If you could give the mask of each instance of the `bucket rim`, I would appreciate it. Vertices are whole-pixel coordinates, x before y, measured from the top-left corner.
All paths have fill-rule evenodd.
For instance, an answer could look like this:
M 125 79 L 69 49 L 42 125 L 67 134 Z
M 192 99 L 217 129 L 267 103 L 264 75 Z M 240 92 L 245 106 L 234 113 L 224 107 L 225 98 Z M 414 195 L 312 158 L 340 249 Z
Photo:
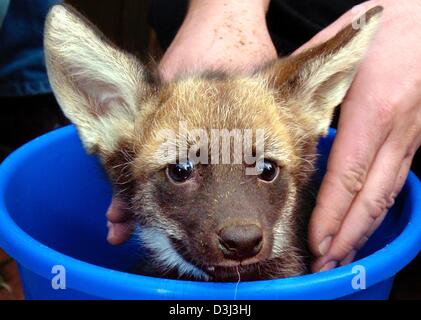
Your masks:
M 419 252 L 421 248 L 421 191 L 421 182 L 411 171 L 402 192 L 406 192 L 406 201 L 402 210 L 411 210 L 408 223 L 401 233 L 385 247 L 364 258 L 347 265 L 325 272 L 281 279 L 234 283 L 222 283 L 191 281 L 157 278 L 117 271 L 85 262 L 59 252 L 43 244 L 29 235 L 14 222 L 6 207 L 5 193 L 9 180 L 13 178 L 14 174 L 35 151 L 41 150 L 47 146 L 63 140 L 76 133 L 75 126 L 71 125 L 53 131 L 31 141 L 18 149 L 6 158 L 0 166 L 0 246 L 7 252 L 22 266 L 47 279 L 52 279 L 51 267 L 58 264 L 65 266 L 67 274 L 71 274 L 76 281 L 68 282 L 69 288 L 102 298 L 135 299 L 141 297 L 148 299 L 211 299 L 215 297 L 222 299 L 267 299 L 264 292 L 272 291 L 270 295 L 276 299 L 324 299 L 339 298 L 361 291 L 351 287 L 352 280 L 358 272 L 357 266 L 363 266 L 366 272 L 367 288 L 393 276 L 412 260 Z M 330 136 L 334 135 L 334 130 L 330 130 Z

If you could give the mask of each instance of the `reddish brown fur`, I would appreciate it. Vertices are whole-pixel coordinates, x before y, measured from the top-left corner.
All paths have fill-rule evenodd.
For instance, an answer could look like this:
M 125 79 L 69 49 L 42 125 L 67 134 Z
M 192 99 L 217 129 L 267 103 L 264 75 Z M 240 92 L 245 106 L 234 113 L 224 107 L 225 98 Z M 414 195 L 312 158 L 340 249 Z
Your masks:
M 85 21 L 64 7 L 59 6 L 50 13 L 46 27 L 46 52 L 48 69 L 54 90 L 66 114 L 75 123 L 88 150 L 98 155 L 113 184 L 116 195 L 125 202 L 127 210 L 134 214 L 141 228 L 140 237 L 150 252 L 156 267 L 152 272 L 159 275 L 173 273 L 178 277 L 190 277 L 221 281 L 237 280 L 239 271 L 242 280 L 275 278 L 303 274 L 306 270 L 306 257 L 305 229 L 313 201 L 310 180 L 313 174 L 317 141 L 327 130 L 334 107 L 343 99 L 374 28 L 371 20 L 377 20 L 381 8 L 372 9 L 367 16 L 368 26 L 358 31 L 349 26 L 328 42 L 295 56 L 281 59 L 251 75 L 228 75 L 217 73 L 188 76 L 166 84 L 150 83 L 141 65 L 131 57 L 108 44 Z M 273 182 L 262 181 L 258 176 L 245 174 L 247 163 L 229 164 L 196 164 L 192 178 L 181 184 L 175 183 L 167 175 L 168 162 L 156 153 L 165 141 L 160 132 L 167 128 L 179 135 L 179 121 L 184 121 L 189 129 L 202 128 L 210 137 L 211 129 L 240 129 L 265 130 L 265 156 L 279 167 L 279 174 Z M 263 229 L 263 247 L 257 255 L 239 263 L 226 258 L 220 250 L 217 234 L 224 226 L 250 223 Z M 197 141 L 188 141 L 189 148 Z

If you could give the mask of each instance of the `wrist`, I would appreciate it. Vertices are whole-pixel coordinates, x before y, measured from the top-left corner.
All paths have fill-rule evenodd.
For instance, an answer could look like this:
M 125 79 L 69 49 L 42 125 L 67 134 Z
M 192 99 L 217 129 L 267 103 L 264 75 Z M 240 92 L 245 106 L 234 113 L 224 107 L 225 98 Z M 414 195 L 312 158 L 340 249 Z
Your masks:
M 232 37 L 236 34 L 250 35 L 250 33 L 254 33 L 258 37 L 268 37 L 269 33 L 266 22 L 266 13 L 271 0 L 190 0 L 187 14 L 181 29 L 187 33 L 197 33 L 198 30 L 206 31 L 211 36 L 221 36 L 228 39 Z
M 218 10 L 223 9 L 229 10 L 236 9 L 234 10 L 243 9 L 248 9 L 258 14 L 262 13 L 266 14 L 271 0 L 190 0 L 188 10 L 196 10 L 204 8 L 209 9 L 214 9 Z
M 160 63 L 160 70 L 161 76 L 165 81 L 172 80 L 176 75 L 195 71 L 200 72 L 204 70 L 224 70 L 230 72 L 247 72 L 260 65 L 276 58 L 276 50 L 272 42 L 266 23 L 266 13 L 270 0 L 191 0 L 187 14 L 182 24 L 170 46 L 165 53 Z
M 187 18 L 192 16 L 203 15 L 209 17 L 227 16 L 235 14 L 239 17 L 244 15 L 248 17 L 254 17 L 259 20 L 264 19 L 268 10 L 270 0 L 190 0 L 187 14 Z

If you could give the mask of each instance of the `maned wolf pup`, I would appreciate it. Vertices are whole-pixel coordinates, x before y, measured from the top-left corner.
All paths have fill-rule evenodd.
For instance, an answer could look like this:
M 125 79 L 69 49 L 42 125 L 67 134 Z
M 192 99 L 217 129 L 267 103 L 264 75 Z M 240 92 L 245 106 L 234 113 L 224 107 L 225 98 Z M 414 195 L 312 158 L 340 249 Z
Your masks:
M 306 272 L 306 255 L 305 230 L 310 209 L 302 205 L 309 202 L 307 191 L 314 167 L 316 147 L 319 138 L 327 133 L 334 108 L 342 102 L 379 22 L 382 7 L 371 8 L 361 19 L 358 28 L 349 25 L 327 42 L 296 55 L 279 59 L 249 75 L 197 74 L 182 77 L 170 83 L 160 83 L 148 74 L 138 60 L 109 43 L 94 27 L 70 7 L 57 5 L 50 12 L 46 22 L 45 47 L 49 77 L 56 96 L 64 112 L 75 125 L 88 152 L 98 155 L 118 195 L 137 219 L 139 237 L 149 251 L 155 275 L 174 274 L 178 277 L 217 281 L 266 279 L 298 275 Z M 246 136 L 248 131 L 251 156 L 242 158 L 242 135 Z M 220 155 L 219 148 L 224 142 L 216 133 L 229 133 Z

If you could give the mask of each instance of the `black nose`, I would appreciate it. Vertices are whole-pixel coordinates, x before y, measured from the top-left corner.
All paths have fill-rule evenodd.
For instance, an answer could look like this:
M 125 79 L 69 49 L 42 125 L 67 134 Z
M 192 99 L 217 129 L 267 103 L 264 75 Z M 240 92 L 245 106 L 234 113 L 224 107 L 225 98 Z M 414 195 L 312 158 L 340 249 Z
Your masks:
M 259 253 L 262 247 L 263 234 L 261 228 L 253 224 L 249 224 L 247 225 L 233 225 L 225 227 L 219 231 L 219 241 L 221 250 L 226 258 L 240 261 L 249 258 L 253 257 Z

